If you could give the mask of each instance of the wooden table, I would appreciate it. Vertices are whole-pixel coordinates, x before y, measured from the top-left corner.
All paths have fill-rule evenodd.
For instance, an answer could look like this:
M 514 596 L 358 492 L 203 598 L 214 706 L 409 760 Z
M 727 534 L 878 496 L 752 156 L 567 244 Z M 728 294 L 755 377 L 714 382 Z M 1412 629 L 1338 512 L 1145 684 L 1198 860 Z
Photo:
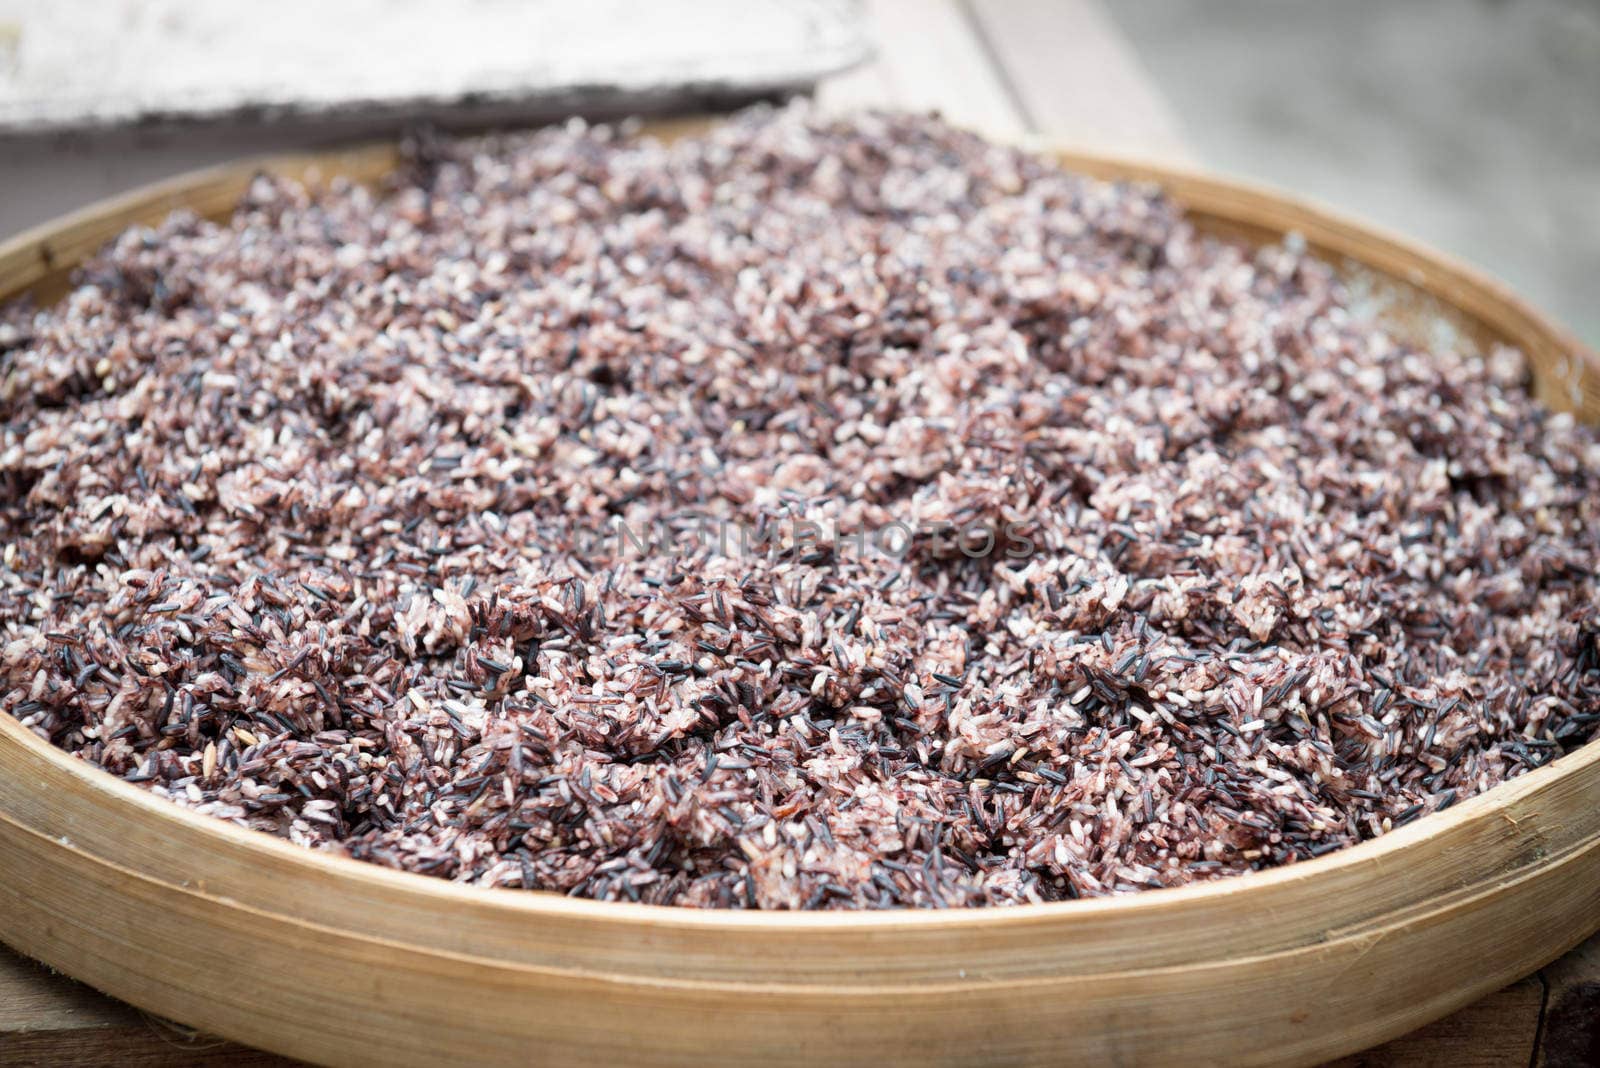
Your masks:
M 868 0 L 866 7 L 880 51 L 875 62 L 820 85 L 817 100 L 828 108 L 887 106 L 939 110 L 955 121 L 1004 138 L 1038 135 L 1059 142 L 1181 162 L 1195 162 L 1177 123 L 1116 28 L 1095 0 Z M 1347 1066 L 1434 1065 L 1453 1068 L 1528 1066 L 1563 1068 L 1600 1064 L 1600 942 L 1600 935 L 1540 972 L 1418 1032 L 1340 1062 Z M 0 947 L 0 1065 L 283 1065 L 291 1062 L 191 1031 L 123 1005 Z

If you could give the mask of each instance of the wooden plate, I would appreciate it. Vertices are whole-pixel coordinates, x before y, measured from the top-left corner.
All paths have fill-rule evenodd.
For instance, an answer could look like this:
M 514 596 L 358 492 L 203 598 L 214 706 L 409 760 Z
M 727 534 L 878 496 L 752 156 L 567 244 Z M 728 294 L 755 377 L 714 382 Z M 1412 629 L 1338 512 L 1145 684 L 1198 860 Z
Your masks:
M 1600 743 L 1484 794 L 1368 843 L 1304 863 L 1210 884 L 1110 899 L 956 912 L 734 913 L 595 902 L 536 892 L 476 889 L 315 853 L 177 807 L 64 754 L 0 714 L 0 940 L 134 1005 L 253 1046 L 317 1062 L 750 1063 L 928 1064 L 949 1062 L 1312 1063 L 1398 1036 L 1534 970 L 1600 928 Z M 1101 176 L 1152 180 L 1166 187 L 1202 229 L 1259 242 L 1294 230 L 1371 294 L 1397 332 L 1418 341 L 1446 332 L 1460 345 L 1515 344 L 1532 358 L 1538 396 L 1554 407 L 1600 418 L 1600 360 L 1499 285 L 1443 256 L 1287 196 L 1226 180 L 1102 157 L 1062 155 L 1065 164 Z M 217 167 L 101 204 L 0 245 L 0 299 L 31 289 L 42 300 L 62 291 L 72 266 L 128 225 L 154 222 L 175 206 L 225 217 L 258 168 L 320 181 L 336 175 L 373 180 L 395 165 L 393 149 L 379 148 Z

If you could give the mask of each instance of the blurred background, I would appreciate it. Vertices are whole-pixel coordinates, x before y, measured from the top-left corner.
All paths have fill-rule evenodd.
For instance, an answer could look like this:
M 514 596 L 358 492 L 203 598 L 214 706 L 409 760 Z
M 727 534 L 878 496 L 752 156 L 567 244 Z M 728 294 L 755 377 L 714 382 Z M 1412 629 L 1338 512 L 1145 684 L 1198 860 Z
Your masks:
M 417 120 L 463 129 L 542 122 L 577 112 L 596 116 L 725 109 L 755 100 L 813 93 L 825 108 L 891 106 L 933 109 L 1000 137 L 1030 136 L 1189 164 L 1273 183 L 1422 239 L 1484 267 L 1600 345 L 1600 0 L 1122 0 L 684 0 L 561 2 L 546 0 L 284 0 L 268 5 L 230 0 L 0 0 L 0 237 L 153 178 L 244 155 L 386 136 Z
M 1409 0 L 1268 4 L 1246 0 L 1137 0 L 1107 6 L 1164 98 L 1169 101 L 1196 156 L 1209 168 L 1256 177 L 1323 199 L 1482 265 L 1600 346 L 1600 0 Z

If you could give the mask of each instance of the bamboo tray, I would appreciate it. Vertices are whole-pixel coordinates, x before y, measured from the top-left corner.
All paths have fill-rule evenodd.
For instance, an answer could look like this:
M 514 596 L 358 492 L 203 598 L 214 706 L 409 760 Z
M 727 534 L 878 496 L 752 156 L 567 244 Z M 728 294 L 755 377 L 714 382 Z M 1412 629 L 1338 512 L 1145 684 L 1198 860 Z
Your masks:
M 598 902 L 524 891 L 475 889 L 315 853 L 178 808 L 68 756 L 0 714 L 0 939 L 118 998 L 209 1032 L 294 1057 L 329 1063 L 974 1063 L 1313 1063 L 1390 1039 L 1467 1004 L 1555 958 L 1600 926 L 1600 743 L 1372 842 L 1293 866 L 1206 885 L 1118 898 L 962 912 L 737 914 Z M 1373 295 L 1396 332 L 1415 338 L 1445 330 L 1465 346 L 1512 342 L 1531 357 L 1538 396 L 1553 407 L 1600 419 L 1600 359 L 1505 289 L 1441 255 L 1278 193 L 1196 174 L 1097 156 L 1060 154 L 1064 164 L 1100 176 L 1156 180 L 1184 205 L 1200 228 L 1253 242 L 1296 231 Z M 106 202 L 0 245 L 0 300 L 29 290 L 46 301 L 63 290 L 72 266 L 128 225 L 154 222 L 175 206 L 223 217 L 262 167 L 319 182 L 336 175 L 375 180 L 396 165 L 391 147 L 212 168 Z

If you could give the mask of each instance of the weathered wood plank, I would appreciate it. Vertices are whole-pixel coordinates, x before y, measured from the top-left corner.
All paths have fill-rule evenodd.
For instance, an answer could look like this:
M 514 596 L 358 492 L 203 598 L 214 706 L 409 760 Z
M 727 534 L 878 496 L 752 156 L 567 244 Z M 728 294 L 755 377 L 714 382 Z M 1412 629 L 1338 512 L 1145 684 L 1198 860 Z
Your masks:
M 468 116 L 480 110 L 519 105 L 547 110 L 648 109 L 711 95 L 743 98 L 801 89 L 864 58 L 869 45 L 847 0 L 660 0 L 645 5 L 623 0 L 482 0 L 466 5 L 433 0 L 350 0 L 332 5 L 316 0 L 276 0 L 269 17 L 242 17 L 238 7 L 195 0 L 52 0 L 51 4 L 0 5 L 0 130 L 51 130 L 168 121 L 232 121 L 263 116 Z
M 1528 1064 L 1535 1050 L 1545 986 L 1537 976 L 1519 981 L 1455 1013 L 1393 1041 L 1355 1055 L 1330 1063 L 1326 1068 L 1517 1068 Z
M 1600 1064 L 1600 936 L 1590 940 L 1545 969 L 1543 973 L 1547 991 L 1544 1021 L 1537 1064 L 1542 1068 L 1590 1068 Z
M 1192 157 L 1178 123 L 1125 38 L 1095 0 L 966 0 L 978 31 L 1005 77 L 1030 129 L 1047 136 L 1054 144 L 1159 159 L 1168 162 L 1192 162 Z
M 821 106 L 839 111 L 868 107 L 894 107 L 915 110 L 936 110 L 955 123 L 998 138 L 1016 138 L 1029 131 L 1004 78 L 974 30 L 961 0 L 867 0 L 868 32 L 876 47 L 875 59 L 851 72 L 822 82 L 815 95 Z
M 0 1064 L 45 1068 L 112 1064 L 137 1068 L 208 1068 L 239 1065 L 255 1068 L 292 1065 L 290 1061 L 195 1032 L 138 1011 L 0 946 Z
M 0 946 L 0 1037 L 27 1031 L 52 1031 L 72 1029 L 99 1029 L 125 1026 L 139 1018 L 136 1011 L 97 994 L 88 988 Z

